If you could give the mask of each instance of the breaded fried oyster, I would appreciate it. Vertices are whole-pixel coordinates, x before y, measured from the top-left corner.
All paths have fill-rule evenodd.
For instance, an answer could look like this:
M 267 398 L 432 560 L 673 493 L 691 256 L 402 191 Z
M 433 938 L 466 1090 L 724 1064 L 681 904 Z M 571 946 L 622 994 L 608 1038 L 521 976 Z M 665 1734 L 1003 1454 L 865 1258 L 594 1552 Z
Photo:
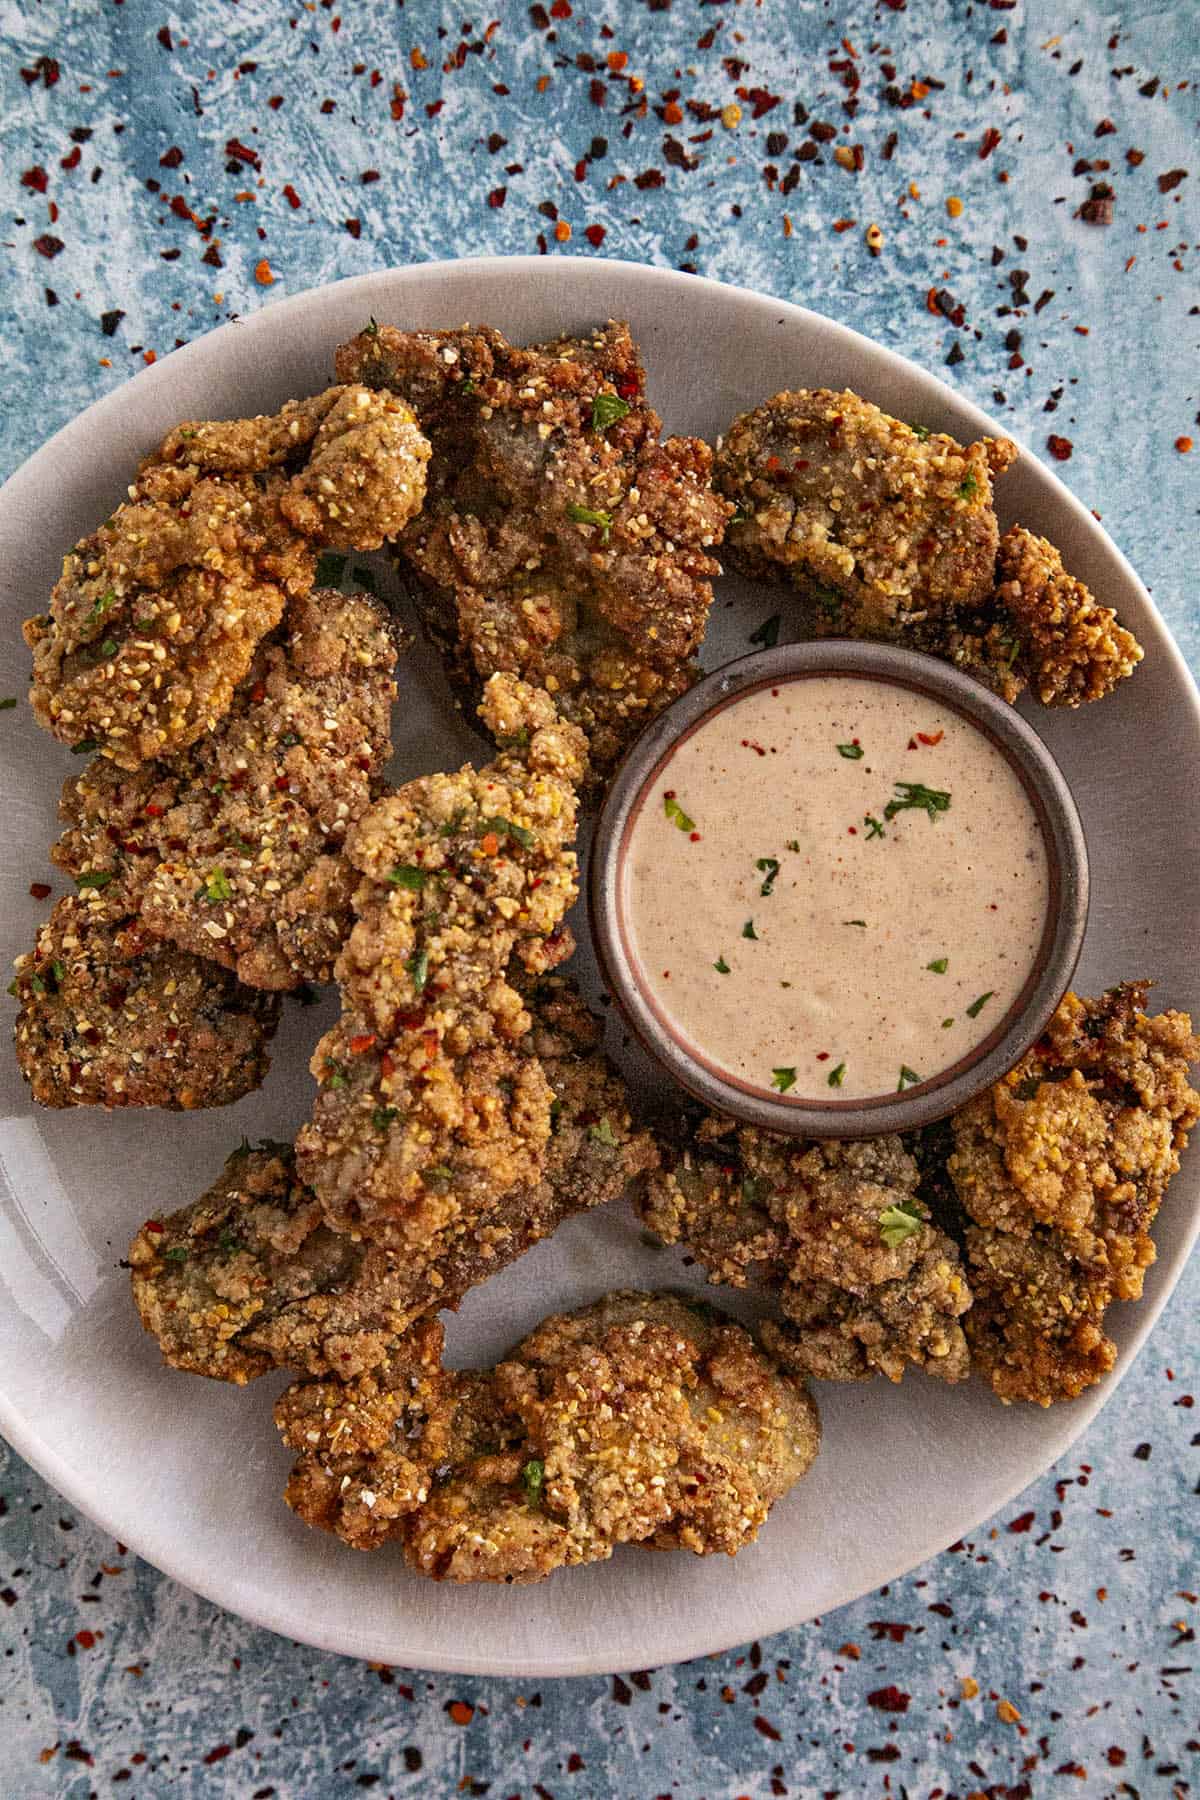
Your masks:
M 578 1312 L 547 1319 L 493 1371 L 438 1372 L 432 1331 L 399 1349 L 394 1360 L 357 1383 L 298 1382 L 281 1397 L 275 1413 L 286 1443 L 299 1453 L 286 1498 L 300 1516 L 365 1550 L 398 1538 L 413 1569 L 439 1580 L 517 1582 L 539 1580 L 557 1568 L 607 1559 L 619 1543 L 732 1555 L 753 1540 L 772 1506 L 810 1468 L 819 1444 L 818 1413 L 802 1381 L 777 1370 L 746 1330 L 672 1294 L 614 1293 Z
M 167 1361 L 175 1367 L 241 1384 L 276 1366 L 352 1378 L 385 1361 L 414 1322 L 430 1312 L 455 1307 L 470 1288 L 502 1269 L 571 1214 L 619 1197 L 633 1178 L 657 1160 L 652 1138 L 631 1124 L 624 1085 L 597 1048 L 598 1029 L 571 986 L 551 977 L 530 997 L 535 1024 L 530 1040 L 553 1090 L 551 1135 L 542 1180 L 475 1218 L 462 1214 L 423 1254 L 398 1251 L 329 1230 L 314 1192 L 297 1178 L 291 1146 L 270 1144 L 235 1151 L 215 1185 L 192 1205 L 143 1225 L 130 1250 L 134 1298 L 145 1328 L 157 1338 Z
M 262 638 L 277 625 L 288 601 L 304 596 L 314 584 L 317 546 L 373 549 L 410 519 L 422 503 L 428 446 L 408 407 L 391 396 L 348 385 L 286 406 L 276 416 L 178 425 L 141 467 L 127 499 L 103 525 L 68 552 L 47 614 L 26 621 L 25 636 L 35 656 L 31 702 L 39 722 L 65 743 L 89 744 L 126 769 L 184 750 L 223 718 Z
M 33 951 L 17 959 L 13 989 L 20 1005 L 14 1031 L 17 1060 L 38 1104 L 58 1108 L 81 1105 L 159 1107 L 183 1111 L 232 1103 L 262 1084 L 269 1062 L 267 1047 L 278 1020 L 278 1000 L 245 988 L 228 971 L 150 938 L 137 920 L 109 902 L 102 891 L 92 888 L 60 899 L 40 931 Z
M 261 646 L 217 729 L 168 762 L 148 762 L 132 773 L 99 756 L 66 783 L 59 812 L 69 827 L 51 853 L 55 861 L 83 884 L 107 877 L 148 932 L 232 969 L 248 985 L 281 990 L 331 978 L 333 962 L 351 926 L 350 896 L 356 877 L 339 853 L 348 830 L 379 794 L 390 747 L 390 718 L 398 646 L 384 606 L 369 596 L 321 590 L 290 603 L 280 630 Z
M 956 1245 L 930 1221 L 918 1195 L 918 1167 L 896 1136 L 858 1142 L 808 1144 L 710 1117 L 702 1121 L 692 1144 L 673 1162 L 651 1175 L 641 1207 L 646 1224 L 666 1243 L 684 1243 L 717 1283 L 760 1286 L 776 1296 L 782 1318 L 762 1326 L 763 1342 L 783 1366 L 820 1379 L 855 1380 L 881 1371 L 898 1382 L 909 1365 L 952 1382 L 966 1378 L 969 1360 L 961 1320 L 972 1300 Z
M 593 774 L 609 770 L 643 724 L 689 686 L 699 672 L 691 661 L 704 636 L 718 549 L 731 506 L 710 488 L 711 451 L 695 438 L 660 439 L 661 422 L 645 401 L 645 376 L 626 325 L 614 323 L 589 335 L 519 349 L 488 328 L 410 333 L 374 324 L 337 352 L 338 378 L 400 394 L 414 408 L 433 445 L 427 506 L 398 539 L 402 563 L 418 577 L 424 621 L 458 678 L 474 690 L 498 669 L 518 675 L 551 691 L 563 715 L 587 733 Z
M 488 767 L 422 777 L 372 807 L 349 833 L 344 853 L 361 878 L 353 899 L 358 920 L 337 963 L 344 1015 L 318 1046 L 311 1066 L 320 1086 L 312 1121 L 297 1137 L 298 1172 L 317 1191 L 330 1224 L 416 1254 L 464 1217 L 475 1219 L 510 1190 L 539 1180 L 550 1135 L 552 1090 L 524 1042 L 531 1016 L 509 977 L 510 967 L 542 973 L 571 948 L 561 920 L 576 894 L 576 787 L 585 764 L 582 733 L 559 719 L 549 695 L 499 674 L 486 687 L 481 713 L 492 732 L 511 744 Z
M 908 425 L 851 392 L 817 389 L 781 393 L 734 421 L 717 453 L 713 480 L 739 508 L 727 534 L 729 559 L 752 577 L 787 579 L 816 602 L 815 623 L 820 631 L 896 640 L 947 658 L 1013 702 L 1028 685 L 1045 704 L 1074 706 L 1107 693 L 1141 660 L 1141 648 L 1082 584 L 1067 575 L 1053 547 L 1017 526 L 1000 539 L 991 486 L 1018 454 L 1009 440 L 987 438 L 963 447 L 948 435 Z
M 1110 1302 L 1137 1299 L 1155 1252 L 1149 1230 L 1193 1125 L 1200 1119 L 1200 1097 L 1188 1082 L 1188 1068 L 1200 1055 L 1187 1014 L 1145 1015 L 1146 982 L 1128 982 L 1092 1001 L 1067 994 L 1040 1043 L 1000 1083 L 956 1113 L 947 1170 L 967 1218 L 965 1240 L 974 1304 L 965 1322 L 972 1361 L 1003 1400 L 1026 1399 L 1044 1405 L 1077 1396 L 1111 1369 L 1117 1353 L 1103 1326 Z

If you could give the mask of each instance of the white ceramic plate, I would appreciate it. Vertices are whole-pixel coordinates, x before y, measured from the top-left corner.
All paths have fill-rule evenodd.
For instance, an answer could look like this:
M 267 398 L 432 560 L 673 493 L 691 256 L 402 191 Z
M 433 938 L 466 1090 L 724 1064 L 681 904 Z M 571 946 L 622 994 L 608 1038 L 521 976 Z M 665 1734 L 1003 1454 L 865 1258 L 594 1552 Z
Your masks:
M 312 1011 L 288 1004 L 267 1086 L 234 1108 L 197 1115 L 34 1112 L 10 1055 L 0 1056 L 0 1429 L 79 1508 L 172 1577 L 252 1620 L 323 1648 L 426 1669 L 547 1676 L 623 1669 L 691 1657 L 802 1622 L 897 1576 L 982 1521 L 1062 1453 L 1112 1392 L 1111 1380 L 1071 1406 L 1005 1409 L 975 1382 L 953 1390 L 921 1377 L 820 1390 L 826 1444 L 811 1476 L 776 1510 L 757 1544 L 734 1560 L 622 1551 L 606 1564 L 559 1574 L 536 1589 L 450 1588 L 412 1577 L 392 1550 L 365 1557 L 299 1524 L 279 1498 L 289 1462 L 269 1417 L 282 1377 L 240 1391 L 166 1370 L 137 1321 L 119 1261 L 142 1218 L 188 1201 L 209 1184 L 241 1134 L 285 1136 L 306 1113 L 308 1050 L 333 1013 L 331 999 Z M 936 379 L 839 325 L 783 302 L 669 271 L 596 260 L 513 258 L 434 264 L 351 280 L 280 303 L 173 354 L 92 407 L 47 444 L 0 492 L 0 694 L 23 693 L 29 670 L 18 621 L 44 606 L 64 549 L 114 507 L 136 462 L 180 417 L 252 414 L 328 384 L 334 347 L 372 316 L 412 327 L 492 322 L 516 340 L 539 339 L 616 315 L 632 321 L 667 428 L 712 437 L 737 413 L 784 386 L 851 386 L 897 415 L 969 438 L 989 429 L 988 419 Z M 1031 714 L 1072 782 L 1090 841 L 1094 901 L 1079 983 L 1084 992 L 1142 973 L 1157 978 L 1159 1003 L 1200 1008 L 1195 946 L 1200 936 L 1200 712 L 1187 670 L 1135 575 L 1086 510 L 1030 455 L 1001 484 L 1001 509 L 1058 542 L 1070 567 L 1121 610 L 1146 647 L 1146 662 L 1117 695 L 1080 715 Z M 696 1284 L 673 1255 L 646 1249 L 631 1214 L 619 1207 L 573 1223 L 469 1299 L 450 1329 L 455 1361 L 492 1361 L 543 1316 L 620 1285 Z M 29 898 L 28 883 L 45 875 L 60 783 L 73 764 L 21 708 L 0 723 L 5 852 L 0 862 L 0 950 L 7 959 L 28 947 L 45 908 Z M 421 651 L 408 660 L 396 720 L 397 772 L 407 775 L 487 754 L 450 706 L 437 664 Z M 1140 1306 L 1114 1309 L 1122 1371 L 1156 1320 L 1200 1225 L 1200 1169 L 1193 1151 L 1156 1226 L 1159 1253 Z M 746 650 L 746 633 L 787 599 L 723 582 L 705 660 L 710 667 Z

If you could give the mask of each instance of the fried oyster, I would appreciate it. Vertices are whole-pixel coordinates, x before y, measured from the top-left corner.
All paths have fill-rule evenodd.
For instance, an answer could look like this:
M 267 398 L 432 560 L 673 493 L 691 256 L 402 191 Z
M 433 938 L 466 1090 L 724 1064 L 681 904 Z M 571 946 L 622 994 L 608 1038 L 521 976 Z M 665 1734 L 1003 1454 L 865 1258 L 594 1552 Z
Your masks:
M 508 972 L 544 973 L 572 947 L 561 920 L 577 893 L 575 854 L 576 788 L 585 763 L 582 733 L 559 719 L 549 695 L 499 674 L 486 687 L 481 713 L 492 732 L 511 744 L 488 767 L 422 777 L 372 807 L 349 833 L 344 853 L 361 878 L 353 898 L 357 921 L 337 962 L 343 1016 L 317 1047 L 311 1066 L 320 1086 L 312 1121 L 297 1138 L 297 1167 L 319 1196 L 329 1224 L 418 1256 L 463 1218 L 477 1219 L 508 1192 L 539 1181 L 550 1136 L 552 1091 L 539 1062 L 524 1043 L 532 1018 Z
M 147 763 L 131 773 L 100 756 L 66 783 L 59 811 L 68 828 L 52 851 L 54 861 L 85 884 L 107 879 L 149 933 L 229 967 L 248 985 L 279 990 L 331 979 L 333 962 L 351 926 L 350 895 L 356 877 L 339 854 L 347 831 L 379 794 L 388 756 L 397 644 L 385 607 L 369 595 L 320 590 L 290 603 L 281 629 L 260 647 L 226 714 L 212 733 L 168 762 Z
M 680 1296 L 613 1293 L 580 1311 L 547 1319 L 493 1371 L 441 1371 L 436 1330 L 428 1328 L 399 1348 L 393 1360 L 356 1382 L 299 1381 L 277 1403 L 276 1417 L 285 1441 L 299 1456 L 285 1495 L 300 1516 L 364 1550 L 398 1539 L 412 1568 L 437 1580 L 512 1582 L 539 1580 L 557 1568 L 607 1559 L 619 1543 L 732 1555 L 753 1540 L 773 1504 L 808 1471 L 820 1444 L 817 1410 L 801 1379 L 777 1370 L 747 1331 Z
M 1067 994 L 1040 1043 L 998 1084 L 954 1115 L 947 1171 L 966 1216 L 965 1243 L 974 1304 L 965 1322 L 972 1360 L 1002 1400 L 1026 1399 L 1044 1405 L 1077 1396 L 1111 1369 L 1117 1353 L 1103 1326 L 1110 1302 L 1138 1299 L 1155 1251 L 1149 1230 L 1193 1125 L 1200 1119 L 1200 1095 L 1189 1085 L 1188 1068 L 1200 1055 L 1188 1015 L 1172 1011 L 1148 1017 L 1143 1009 L 1149 984 L 1129 981 L 1090 1001 Z
M 954 1383 L 968 1374 L 968 1357 L 961 1319 L 972 1299 L 954 1241 L 930 1221 L 918 1193 L 919 1169 L 897 1137 L 842 1143 L 804 1143 L 709 1116 L 677 1160 L 651 1175 L 640 1207 L 646 1223 L 665 1243 L 684 1243 L 717 1283 L 764 1288 L 776 1299 L 781 1317 L 762 1326 L 763 1341 L 782 1366 L 816 1378 L 854 1381 L 881 1371 L 898 1382 L 909 1365 Z
M 188 1110 L 232 1103 L 260 1085 L 270 1064 L 267 1048 L 278 1019 L 278 999 L 246 988 L 224 969 L 152 939 L 139 922 L 96 888 L 86 888 L 78 895 L 61 898 L 38 934 L 34 950 L 17 959 L 13 987 L 19 1007 L 14 1031 L 17 1060 L 38 1104 L 55 1108 L 83 1105 L 154 1107 Z
M 38 722 L 67 744 L 87 743 L 126 769 L 185 749 L 221 721 L 263 637 L 277 625 L 288 601 L 303 597 L 314 584 L 317 546 L 372 549 L 411 518 L 422 502 L 428 446 L 409 408 L 390 395 L 344 385 L 261 418 L 180 424 L 142 464 L 125 504 L 68 553 L 47 614 L 29 619 L 23 631 L 34 656 L 31 702 Z
M 586 337 L 517 348 L 489 328 L 413 333 L 375 324 L 338 350 L 338 378 L 400 394 L 414 408 L 433 445 L 427 506 L 398 539 L 402 564 L 418 578 L 418 599 L 427 627 L 459 680 L 473 690 L 499 669 L 549 689 L 563 716 L 587 733 L 593 776 L 611 769 L 643 724 L 692 683 L 719 565 L 713 557 L 732 507 L 710 487 L 711 450 L 696 438 L 660 439 L 661 421 L 645 401 L 645 375 L 626 325 L 612 323 Z
M 625 1087 L 598 1048 L 599 1031 L 572 986 L 552 976 L 533 992 L 531 1049 L 540 1059 L 553 1093 L 551 1134 L 542 1179 L 474 1218 L 463 1214 L 421 1256 L 332 1231 L 324 1222 L 318 1197 L 297 1176 L 291 1146 L 271 1144 L 237 1150 L 212 1188 L 192 1205 L 143 1225 L 129 1252 L 134 1296 L 144 1327 L 157 1338 L 168 1363 L 178 1368 L 242 1384 L 276 1366 L 350 1379 L 391 1358 L 405 1332 L 429 1312 L 456 1307 L 466 1292 L 513 1261 L 570 1215 L 620 1196 L 633 1178 L 657 1160 L 652 1138 L 631 1123 Z
M 851 392 L 818 389 L 781 393 L 734 421 L 717 453 L 713 480 L 739 508 L 726 538 L 731 563 L 753 577 L 787 579 L 815 602 L 814 622 L 819 631 L 897 640 L 945 657 L 1014 702 L 1028 686 L 1044 704 L 1074 706 L 1108 693 L 1141 660 L 1141 648 L 1084 586 L 1066 574 L 1056 550 L 1019 526 L 1000 538 L 991 486 L 1018 454 L 1009 440 L 988 438 L 963 446 L 947 435 L 908 425 Z

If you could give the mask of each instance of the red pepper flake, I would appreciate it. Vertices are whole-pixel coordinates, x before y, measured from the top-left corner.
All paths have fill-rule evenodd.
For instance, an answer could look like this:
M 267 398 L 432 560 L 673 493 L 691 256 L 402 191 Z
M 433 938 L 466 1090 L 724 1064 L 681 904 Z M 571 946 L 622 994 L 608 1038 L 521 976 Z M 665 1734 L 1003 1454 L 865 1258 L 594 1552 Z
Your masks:
M 782 1741 L 781 1734 L 774 1725 L 761 1715 L 756 1715 L 753 1720 L 754 1728 L 765 1738 L 774 1742 Z
M 935 746 L 943 740 L 944 736 L 944 730 L 940 730 L 934 734 L 928 734 L 920 731 L 916 734 L 918 742 L 929 747 Z
M 559 20 L 569 19 L 572 15 L 572 8 L 568 0 L 555 0 L 549 9 L 551 18 Z
M 692 831 L 689 835 L 689 841 L 694 842 L 701 841 L 701 833 L 698 831 Z
M 470 1724 L 474 1716 L 474 1706 L 462 1700 L 455 1700 L 447 1703 L 446 1710 L 453 1723 L 463 1727 Z
M 376 1035 L 372 1033 L 363 1033 L 355 1036 L 350 1039 L 349 1047 L 352 1054 L 364 1054 L 373 1047 L 376 1041 Z
M 585 228 L 584 235 L 593 248 L 600 248 L 606 236 L 606 228 L 599 224 L 591 224 Z
M 1177 452 L 1181 454 L 1189 454 L 1193 448 L 1193 442 L 1192 437 L 1185 435 L 1176 438 L 1174 442 L 1174 447 Z
M 1054 458 L 1062 463 L 1072 458 L 1073 444 L 1071 440 L 1051 433 L 1047 439 L 1047 447 Z
M 96 1643 L 96 1634 L 87 1629 L 81 1629 L 75 1636 L 75 1641 L 82 1649 L 92 1649 Z
M 848 828 L 848 835 L 857 835 L 857 828 L 853 825 Z
M 1116 127 L 1112 120 L 1108 118 L 1103 118 L 1096 126 L 1094 135 L 1098 138 L 1116 133 Z
M 38 900 L 42 900 L 48 897 L 52 891 L 51 885 L 45 882 L 35 881 L 30 884 L 29 890 L 30 896 Z
M 1034 1523 L 1036 1516 L 1035 1512 L 1031 1510 L 1023 1513 L 1010 1521 L 1007 1528 L 1010 1533 L 1021 1534 L 1029 1531 Z
M 65 170 L 71 170 L 77 167 L 81 160 L 81 147 L 77 144 L 68 155 L 60 160 L 60 167 Z
M 907 1712 L 911 1696 L 892 1684 L 870 1692 L 866 1697 L 868 1705 L 885 1713 L 898 1714 Z
M 498 210 L 504 207 L 507 194 L 507 188 L 503 186 L 493 189 L 488 195 L 488 204 L 490 208 Z
M 362 229 L 360 219 L 356 218 L 349 218 L 344 221 L 344 227 L 349 234 L 356 240 L 360 238 Z
M 264 257 L 256 265 L 254 273 L 256 282 L 265 287 L 273 284 L 276 278 L 270 267 L 269 261 Z
M 33 249 L 48 260 L 52 260 L 65 248 L 63 240 L 47 232 L 34 240 Z
M 301 200 L 293 185 L 289 183 L 284 185 L 282 191 L 284 196 L 288 201 L 290 206 L 295 210 L 300 208 L 301 204 Z
M 816 1053 L 816 1060 L 819 1062 L 829 1061 L 830 1053 L 826 1052 Z
M 241 143 L 235 136 L 226 141 L 225 153 L 230 159 L 246 164 L 256 170 L 261 168 L 261 160 L 257 152 Z
M 843 218 L 833 222 L 833 230 L 838 234 L 842 234 L 854 228 L 857 222 L 854 218 Z
M 41 165 L 35 165 L 23 173 L 20 179 L 21 185 L 38 193 L 46 193 L 48 184 L 48 178 L 46 170 Z
M 232 1747 L 228 1744 L 220 1744 L 208 1752 L 202 1759 L 205 1765 L 210 1766 L 221 1761 L 231 1754 Z
M 146 1221 L 146 1223 L 143 1228 L 146 1231 L 153 1234 L 161 1234 L 165 1229 L 163 1224 L 156 1220 Z
M 34 86 L 40 77 L 45 88 L 52 88 L 60 79 L 60 66 L 55 59 L 44 55 L 37 58 L 32 68 L 20 68 L 21 77 L 27 86 Z
M 1188 171 L 1178 168 L 1158 176 L 1157 185 L 1159 192 L 1164 195 L 1180 185 L 1187 177 Z
M 989 126 L 983 134 L 980 145 L 979 156 L 980 160 L 986 160 L 1002 141 L 1002 133 L 994 127 Z

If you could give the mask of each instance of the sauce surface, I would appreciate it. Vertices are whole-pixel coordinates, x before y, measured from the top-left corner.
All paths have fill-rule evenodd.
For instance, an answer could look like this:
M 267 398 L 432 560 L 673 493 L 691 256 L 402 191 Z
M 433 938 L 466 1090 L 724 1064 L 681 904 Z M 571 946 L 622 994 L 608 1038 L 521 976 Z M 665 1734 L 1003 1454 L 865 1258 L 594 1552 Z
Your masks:
M 622 871 L 624 916 L 640 983 L 681 1039 L 722 1071 L 760 1089 L 826 1102 L 891 1094 L 941 1073 L 987 1037 L 1016 1000 L 1035 963 L 1046 919 L 1050 887 L 1046 847 L 1034 806 L 1007 758 L 963 715 L 903 685 L 853 676 L 813 676 L 751 691 L 706 717 L 674 750 L 646 791 L 629 833 Z

